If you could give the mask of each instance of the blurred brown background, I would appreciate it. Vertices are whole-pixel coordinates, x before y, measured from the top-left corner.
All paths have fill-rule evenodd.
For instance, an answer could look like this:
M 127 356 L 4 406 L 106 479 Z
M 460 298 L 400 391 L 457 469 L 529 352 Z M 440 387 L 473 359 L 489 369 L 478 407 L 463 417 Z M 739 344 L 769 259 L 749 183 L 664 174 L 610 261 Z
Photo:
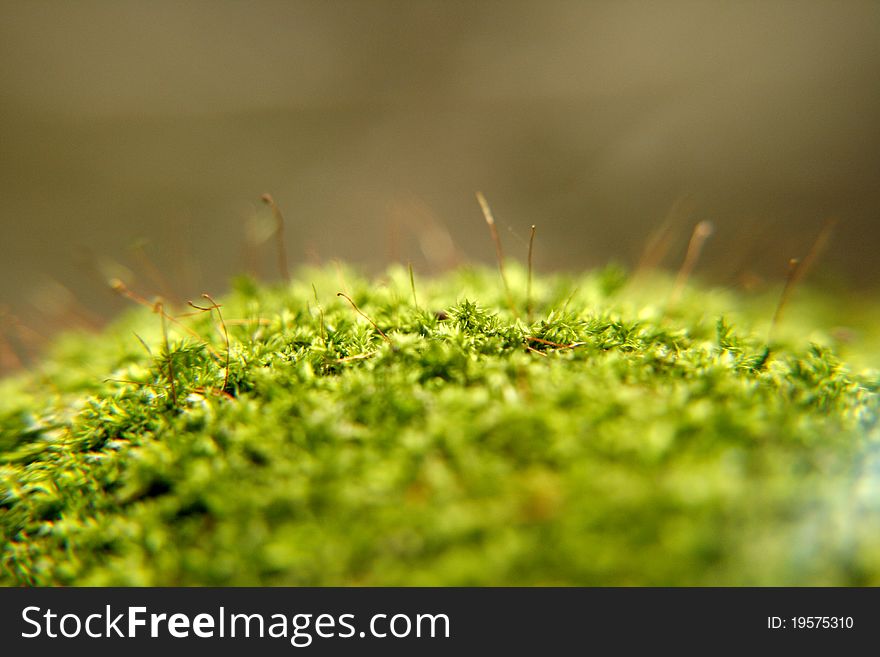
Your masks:
M 265 220 L 259 194 L 272 192 L 287 216 L 290 260 L 343 258 L 374 268 L 394 257 L 428 270 L 454 257 L 492 262 L 493 251 L 473 195 L 478 188 L 490 199 L 509 253 L 522 254 L 529 223 L 540 226 L 536 262 L 543 269 L 593 267 L 613 259 L 634 266 L 651 232 L 669 215 L 679 223 L 666 265 L 676 268 L 694 222 L 709 218 L 717 227 L 697 270 L 705 277 L 730 285 L 784 274 L 788 257 L 803 255 L 828 216 L 842 220 L 815 276 L 854 288 L 874 288 L 879 276 L 877 254 L 880 198 L 880 2 L 437 2 L 433 1 L 51 2 L 0 0 L 0 302 L 21 315 L 64 298 L 63 283 L 90 312 L 106 313 L 115 303 L 94 272 L 97 263 L 109 257 L 132 268 L 144 292 L 161 293 L 154 266 L 182 296 L 223 290 L 230 275 L 263 257 L 266 274 L 272 272 L 271 250 L 249 252 L 245 238 Z

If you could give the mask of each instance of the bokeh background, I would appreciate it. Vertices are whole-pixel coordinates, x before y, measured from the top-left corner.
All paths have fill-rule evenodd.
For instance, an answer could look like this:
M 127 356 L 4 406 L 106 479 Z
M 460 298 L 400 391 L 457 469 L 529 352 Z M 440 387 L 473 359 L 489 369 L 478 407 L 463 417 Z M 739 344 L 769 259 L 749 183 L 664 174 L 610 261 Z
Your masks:
M 711 219 L 716 229 L 697 268 L 700 276 L 725 285 L 777 285 L 790 257 L 804 255 L 828 218 L 841 220 L 813 278 L 844 289 L 874 290 L 880 273 L 877 255 L 880 202 L 880 2 L 570 2 L 338 1 L 165 2 L 0 0 L 0 302 L 6 315 L 44 333 L 53 307 L 84 323 L 99 321 L 121 306 L 103 283 L 108 275 L 129 276 L 142 293 L 190 296 L 224 290 L 230 276 L 246 268 L 271 276 L 274 269 L 261 193 L 272 192 L 287 217 L 287 244 L 292 263 L 345 259 L 372 270 L 396 259 L 430 272 L 460 261 L 492 261 L 493 253 L 473 192 L 481 189 L 492 203 L 508 253 L 523 258 L 529 224 L 538 224 L 537 267 L 581 270 L 614 260 L 635 268 L 657 226 L 672 227 L 664 265 L 676 269 L 694 223 Z

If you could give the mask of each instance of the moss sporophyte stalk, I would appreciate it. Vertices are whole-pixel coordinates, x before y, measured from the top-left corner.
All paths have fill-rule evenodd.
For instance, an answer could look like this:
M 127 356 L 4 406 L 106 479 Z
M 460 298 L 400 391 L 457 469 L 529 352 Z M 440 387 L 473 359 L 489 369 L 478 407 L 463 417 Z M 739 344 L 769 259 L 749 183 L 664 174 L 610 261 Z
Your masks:
M 65 334 L 38 367 L 0 381 L 0 581 L 7 585 L 732 585 L 880 584 L 880 438 L 876 371 L 870 329 L 854 344 L 837 342 L 825 311 L 833 301 L 803 289 L 767 343 L 773 305 L 690 284 L 681 289 L 663 276 L 628 277 L 615 267 L 581 276 L 535 276 L 511 263 L 500 286 L 497 271 L 464 268 L 430 280 L 399 267 L 372 281 L 348 271 L 302 270 L 276 286 L 241 278 L 225 297 L 197 299 L 191 307 L 134 308 L 101 334 Z

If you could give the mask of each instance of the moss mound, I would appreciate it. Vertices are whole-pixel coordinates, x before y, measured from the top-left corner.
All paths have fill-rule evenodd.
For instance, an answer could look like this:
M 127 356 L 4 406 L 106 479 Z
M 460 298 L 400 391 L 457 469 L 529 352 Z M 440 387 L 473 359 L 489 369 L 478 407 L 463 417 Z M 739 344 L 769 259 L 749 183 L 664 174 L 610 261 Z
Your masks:
M 630 282 L 614 267 L 580 277 L 542 277 L 534 282 L 535 318 L 514 315 L 493 271 L 465 269 L 411 286 L 409 273 L 397 267 L 381 280 L 367 281 L 348 271 L 303 270 L 290 285 L 267 286 L 242 279 L 221 303 L 229 337 L 229 363 L 217 312 L 202 312 L 169 324 L 167 345 L 158 315 L 134 309 L 101 335 L 66 335 L 38 370 L 0 382 L 0 582 L 9 585 L 720 585 L 880 584 L 880 437 L 876 373 L 843 367 L 826 338 L 798 318 L 771 350 L 766 343 L 768 307 L 716 291 L 690 288 L 674 308 L 664 308 L 669 282 L 658 278 Z M 525 309 L 525 273 L 509 269 L 513 307 Z M 336 293 L 344 289 L 367 319 Z

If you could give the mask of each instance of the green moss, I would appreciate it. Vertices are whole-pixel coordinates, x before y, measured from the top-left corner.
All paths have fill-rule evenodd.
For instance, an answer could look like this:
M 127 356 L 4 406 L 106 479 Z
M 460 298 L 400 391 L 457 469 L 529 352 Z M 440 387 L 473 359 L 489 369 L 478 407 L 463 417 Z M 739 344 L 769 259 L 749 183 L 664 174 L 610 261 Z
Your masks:
M 243 278 L 222 302 L 232 344 L 226 389 L 225 340 L 209 313 L 183 320 L 202 340 L 172 326 L 167 351 L 157 315 L 133 310 L 101 335 L 66 335 L 39 369 L 0 383 L 0 583 L 11 584 L 142 585 L 532 585 L 880 584 L 880 437 L 876 372 L 842 364 L 836 351 L 861 368 L 873 362 L 875 333 L 847 345 L 821 333 L 833 304 L 819 295 L 799 297 L 814 313 L 787 321 L 774 348 L 767 346 L 767 303 L 746 302 L 727 292 L 691 288 L 674 309 L 664 309 L 670 282 L 659 277 L 631 282 L 615 268 L 580 277 L 543 277 L 535 280 L 535 322 L 513 317 L 493 271 L 466 268 L 435 280 L 417 280 L 416 307 L 407 271 L 397 268 L 377 282 L 353 274 L 306 269 L 288 286 L 264 286 Z M 525 273 L 513 266 L 507 271 L 516 306 L 525 309 Z M 344 289 L 387 338 L 335 293 Z

